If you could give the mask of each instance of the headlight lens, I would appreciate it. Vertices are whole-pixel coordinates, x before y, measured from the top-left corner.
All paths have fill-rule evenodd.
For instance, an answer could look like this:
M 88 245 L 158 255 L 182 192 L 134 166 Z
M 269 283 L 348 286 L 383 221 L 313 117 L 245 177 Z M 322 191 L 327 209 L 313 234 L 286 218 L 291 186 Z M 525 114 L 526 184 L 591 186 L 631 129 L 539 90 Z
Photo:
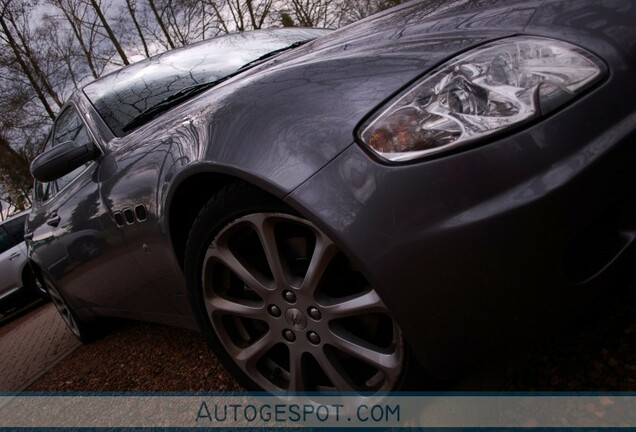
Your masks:
M 550 112 L 569 101 L 599 79 L 603 68 L 602 63 L 592 55 L 568 43 L 544 38 L 519 36 L 493 42 L 462 54 L 415 83 L 368 120 L 361 128 L 360 139 L 382 158 L 395 162 L 410 160 L 442 152 L 511 128 Z

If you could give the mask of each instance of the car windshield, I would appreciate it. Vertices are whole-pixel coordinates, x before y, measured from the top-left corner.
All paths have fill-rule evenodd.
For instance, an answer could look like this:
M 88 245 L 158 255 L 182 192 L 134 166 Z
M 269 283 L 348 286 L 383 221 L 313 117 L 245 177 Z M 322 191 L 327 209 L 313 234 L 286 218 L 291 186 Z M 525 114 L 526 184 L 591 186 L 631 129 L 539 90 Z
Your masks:
M 282 49 L 299 42 L 313 39 L 327 33 L 327 30 L 307 29 L 278 29 L 274 30 L 237 33 L 205 41 L 158 55 L 112 73 L 84 87 L 84 92 L 91 101 L 102 118 L 116 136 L 123 136 L 128 131 L 123 128 L 143 112 L 156 105 L 183 89 L 199 84 L 217 81 L 235 72 L 243 66 L 270 52 Z

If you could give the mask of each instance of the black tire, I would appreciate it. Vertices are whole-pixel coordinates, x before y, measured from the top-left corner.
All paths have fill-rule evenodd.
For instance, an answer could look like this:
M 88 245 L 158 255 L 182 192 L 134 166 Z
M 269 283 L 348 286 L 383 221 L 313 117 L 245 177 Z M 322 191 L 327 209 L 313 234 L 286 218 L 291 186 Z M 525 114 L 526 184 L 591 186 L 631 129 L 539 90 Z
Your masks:
M 417 386 L 422 374 L 397 326 L 374 290 L 343 253 L 318 228 L 276 199 L 246 184 L 234 183 L 221 189 L 200 212 L 190 231 L 185 254 L 185 274 L 191 305 L 200 326 L 211 347 L 226 367 L 245 388 L 270 392 L 291 391 L 348 391 L 368 393 L 401 390 Z
M 32 299 L 41 299 L 47 301 L 51 299 L 50 295 L 46 289 L 41 277 L 34 272 L 30 266 L 24 270 L 24 287 L 28 294 Z
M 64 297 L 57 288 L 52 280 L 48 276 L 41 274 L 41 279 L 53 303 L 67 326 L 80 342 L 86 344 L 91 342 L 98 338 L 102 333 L 102 328 L 95 323 L 82 320 L 73 310 Z
M 14 299 L 10 299 L 13 301 L 8 301 L 5 299 L 2 300 L 4 301 L 0 301 L 0 315 L 5 316 L 7 316 L 19 309 L 19 305 L 18 307 L 13 300 Z

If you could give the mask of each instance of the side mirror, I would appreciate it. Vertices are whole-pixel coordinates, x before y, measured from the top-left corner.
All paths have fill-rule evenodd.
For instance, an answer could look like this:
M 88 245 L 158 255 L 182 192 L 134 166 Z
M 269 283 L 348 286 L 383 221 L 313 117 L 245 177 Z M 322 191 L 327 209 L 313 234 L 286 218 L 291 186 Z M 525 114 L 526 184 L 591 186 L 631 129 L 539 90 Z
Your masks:
M 41 182 L 50 182 L 56 180 L 69 173 L 88 162 L 97 158 L 100 154 L 95 145 L 91 142 L 81 145 L 79 145 L 72 141 L 66 141 L 55 146 L 36 157 L 32 162 L 30 167 L 31 173 L 35 179 Z

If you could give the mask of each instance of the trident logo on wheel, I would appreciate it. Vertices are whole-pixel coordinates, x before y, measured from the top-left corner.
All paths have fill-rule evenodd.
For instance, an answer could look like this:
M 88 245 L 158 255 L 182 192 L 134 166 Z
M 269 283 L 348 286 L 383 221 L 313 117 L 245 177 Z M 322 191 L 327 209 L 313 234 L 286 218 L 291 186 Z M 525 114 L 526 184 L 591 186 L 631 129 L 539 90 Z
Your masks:
M 295 308 L 287 309 L 286 315 L 286 319 L 288 323 L 292 327 L 297 330 L 302 330 L 306 327 L 307 323 L 307 319 L 303 313 L 299 310 Z

